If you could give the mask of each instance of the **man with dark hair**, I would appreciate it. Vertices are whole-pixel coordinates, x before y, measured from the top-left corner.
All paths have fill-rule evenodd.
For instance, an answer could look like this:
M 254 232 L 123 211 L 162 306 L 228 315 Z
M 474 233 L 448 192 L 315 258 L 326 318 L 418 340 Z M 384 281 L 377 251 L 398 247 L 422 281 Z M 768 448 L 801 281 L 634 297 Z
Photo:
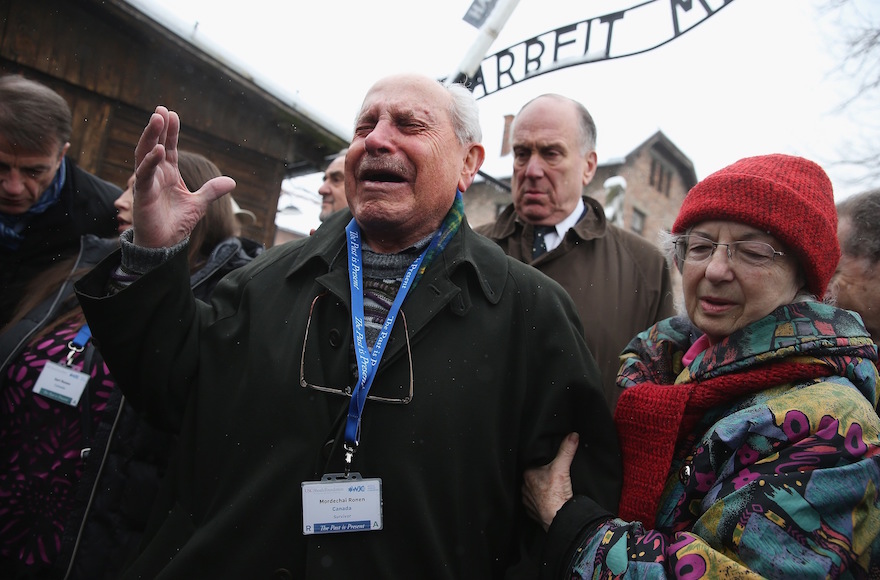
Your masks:
M 323 181 L 318 191 L 322 198 L 322 204 L 319 216 L 320 221 L 322 222 L 329 218 L 332 214 L 340 210 L 348 207 L 345 186 L 345 177 L 344 173 L 345 165 L 345 160 L 348 149 L 347 148 L 340 151 L 337 155 L 328 165 L 323 176 Z
M 71 131 L 71 115 L 69 107 L 62 97 L 44 85 L 16 75 L 0 76 L 0 328 L 9 320 L 29 281 L 47 267 L 76 253 L 80 246 L 80 236 L 91 233 L 100 237 L 116 236 L 116 211 L 112 203 L 121 193 L 121 189 L 94 176 L 78 167 L 67 156 Z
M 583 325 L 586 341 L 601 370 L 603 387 L 608 405 L 613 410 L 620 392 L 616 385 L 620 353 L 633 337 L 655 323 L 674 314 L 671 279 L 664 259 L 657 248 L 641 237 L 608 223 L 602 206 L 595 200 L 583 194 L 583 188 L 593 180 L 597 165 L 595 123 L 586 108 L 578 102 L 560 95 L 546 93 L 525 104 L 514 119 L 511 136 L 514 163 L 511 182 L 513 201 L 493 223 L 478 227 L 477 231 L 498 243 L 507 254 L 536 268 L 560 284 L 574 300 Z
M 880 189 L 876 189 L 849 197 L 837 204 L 838 218 L 838 236 L 841 248 L 841 257 L 835 274 L 829 286 L 829 292 L 836 301 L 837 306 L 859 313 L 872 337 L 876 341 L 880 340 Z
M 464 216 L 462 194 L 471 184 L 484 158 L 476 101 L 466 88 L 414 74 L 379 80 L 365 96 L 344 165 L 348 208 L 334 213 L 310 237 L 274 247 L 218 284 L 210 305 L 194 300 L 188 285 L 185 237 L 209 201 L 235 187 L 230 178 L 217 177 L 194 193 L 181 188 L 175 162 L 180 120 L 174 112 L 158 107 L 136 147 L 135 204 L 140 204 L 132 234 L 122 235 L 122 249 L 79 283 L 79 298 L 103 354 L 129 402 L 149 417 L 180 433 L 178 452 L 163 484 L 162 505 L 126 577 L 229 578 L 537 578 L 544 532 L 528 520 L 520 493 L 524 469 L 549 462 L 564 435 L 577 430 L 583 443 L 574 458 L 574 486 L 610 510 L 617 505 L 621 473 L 616 434 L 571 299 L 558 285 L 535 270 L 505 256 L 498 246 L 471 231 Z

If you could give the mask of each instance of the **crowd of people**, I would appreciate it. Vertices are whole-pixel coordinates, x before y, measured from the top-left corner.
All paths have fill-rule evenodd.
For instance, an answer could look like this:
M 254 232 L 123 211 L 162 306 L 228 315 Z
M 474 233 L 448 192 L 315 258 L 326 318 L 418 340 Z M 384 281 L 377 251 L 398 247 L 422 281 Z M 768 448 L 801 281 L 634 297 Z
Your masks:
M 0 77 L 0 547 L 0 578 L 365 578 L 872 577 L 880 573 L 880 428 L 876 335 L 880 330 L 880 189 L 835 202 L 831 183 L 821 166 L 801 157 L 771 153 L 739 160 L 696 183 L 659 246 L 608 221 L 601 203 L 582 193 L 597 171 L 597 124 L 583 104 L 561 95 L 542 94 L 524 104 L 512 123 L 511 204 L 491 223 L 471 229 L 462 202 L 485 157 L 476 101 L 466 88 L 411 73 L 379 79 L 364 97 L 351 142 L 325 168 L 320 226 L 305 238 L 266 249 L 241 235 L 239 219 L 255 218 L 230 197 L 236 183 L 204 156 L 178 149 L 181 118 L 161 105 L 152 113 L 134 149 L 134 170 L 124 190 L 84 171 L 69 158 L 70 108 L 53 90 L 21 76 Z M 675 312 L 671 268 L 680 273 L 683 311 Z

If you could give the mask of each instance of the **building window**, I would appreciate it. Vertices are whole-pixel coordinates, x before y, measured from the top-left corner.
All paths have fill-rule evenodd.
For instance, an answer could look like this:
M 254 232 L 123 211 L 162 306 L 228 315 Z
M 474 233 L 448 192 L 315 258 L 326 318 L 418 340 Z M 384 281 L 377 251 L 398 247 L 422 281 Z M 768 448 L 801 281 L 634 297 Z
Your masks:
M 640 235 L 643 235 L 645 224 L 646 214 L 637 209 L 634 208 L 633 211 L 631 223 L 631 230 Z
M 667 198 L 670 196 L 670 192 L 672 176 L 672 172 L 659 160 L 655 157 L 652 156 L 651 162 L 650 183 L 656 190 L 664 194 Z

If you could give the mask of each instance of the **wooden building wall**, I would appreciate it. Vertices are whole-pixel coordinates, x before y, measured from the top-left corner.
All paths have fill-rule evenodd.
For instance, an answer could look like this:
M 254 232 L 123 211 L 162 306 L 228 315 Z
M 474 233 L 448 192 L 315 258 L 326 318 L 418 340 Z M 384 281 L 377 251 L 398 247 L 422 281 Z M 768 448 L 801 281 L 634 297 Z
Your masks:
M 67 100 L 74 115 L 70 154 L 82 167 L 109 181 L 123 185 L 133 170 L 133 154 L 136 141 L 155 106 L 161 104 L 179 112 L 182 125 L 180 147 L 206 155 L 238 183 L 234 195 L 238 204 L 255 212 L 258 222 L 243 234 L 271 246 L 277 202 L 283 178 L 323 167 L 325 158 L 347 145 L 343 138 L 298 112 L 293 104 L 284 102 L 220 60 L 201 51 L 148 18 L 122 0 L 5 0 L 0 6 L 0 74 L 17 73 L 50 86 Z

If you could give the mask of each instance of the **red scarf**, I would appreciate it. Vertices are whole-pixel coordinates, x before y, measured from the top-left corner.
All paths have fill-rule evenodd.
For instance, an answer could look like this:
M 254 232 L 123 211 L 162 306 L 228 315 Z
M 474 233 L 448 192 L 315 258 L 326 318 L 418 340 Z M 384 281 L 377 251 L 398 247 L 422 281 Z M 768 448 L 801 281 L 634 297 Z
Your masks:
M 780 362 L 713 378 L 700 382 L 673 385 L 645 382 L 623 390 L 614 413 L 623 459 L 623 485 L 618 515 L 626 521 L 641 521 L 646 528 L 653 529 L 659 500 L 667 481 L 675 450 L 684 437 L 690 434 L 708 410 L 746 395 L 774 386 L 831 375 L 834 370 L 824 365 Z

